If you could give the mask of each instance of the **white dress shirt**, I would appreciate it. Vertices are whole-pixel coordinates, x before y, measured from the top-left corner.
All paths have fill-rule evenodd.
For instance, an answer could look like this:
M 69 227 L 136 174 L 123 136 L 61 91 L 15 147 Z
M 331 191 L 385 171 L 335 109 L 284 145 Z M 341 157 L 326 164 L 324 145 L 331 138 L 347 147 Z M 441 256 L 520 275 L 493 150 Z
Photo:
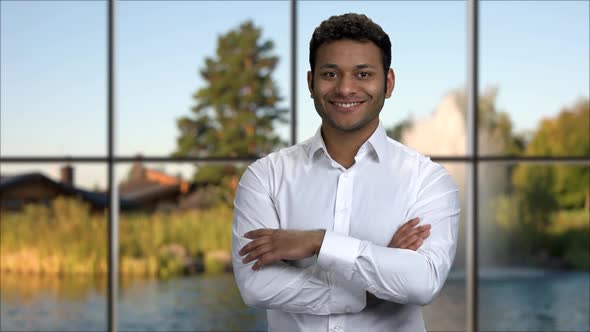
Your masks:
M 420 307 L 431 302 L 443 286 L 455 256 L 460 208 L 457 188 L 452 178 L 444 168 L 417 152 L 387 137 L 382 123 L 358 151 L 354 165 L 346 169 L 330 158 L 319 129 L 313 137 L 297 145 L 272 153 L 250 165 L 241 178 L 235 200 L 232 243 L 232 259 L 236 281 L 246 305 L 267 309 L 269 331 L 404 331 L 411 332 L 426 331 Z M 319 254 L 300 261 L 284 261 L 266 266 L 257 271 L 251 269 L 254 262 L 243 264 L 238 251 L 251 240 L 243 237 L 246 232 L 261 228 L 309 230 L 326 229 L 325 236 Z M 420 218 L 420 224 L 432 224 L 431 234 L 417 251 L 387 247 L 397 229 L 415 216 Z M 368 298 L 367 291 L 377 296 Z

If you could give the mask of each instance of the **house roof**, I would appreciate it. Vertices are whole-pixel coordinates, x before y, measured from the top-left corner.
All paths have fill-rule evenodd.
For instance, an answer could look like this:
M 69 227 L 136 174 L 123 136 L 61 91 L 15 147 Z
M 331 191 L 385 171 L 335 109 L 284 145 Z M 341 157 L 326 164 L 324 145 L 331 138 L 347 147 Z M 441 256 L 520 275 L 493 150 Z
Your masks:
M 168 199 L 171 197 L 187 194 L 191 187 L 190 182 L 184 180 L 179 176 L 171 176 L 162 171 L 148 168 L 143 165 L 140 161 L 136 161 L 132 167 L 129 178 L 118 186 L 121 197 L 127 199 L 135 201 L 139 203 L 146 203 L 152 201 L 156 201 L 160 199 Z
M 5 191 L 10 189 L 32 183 L 41 183 L 54 188 L 65 195 L 76 196 L 98 208 L 107 208 L 109 203 L 108 194 L 90 191 L 59 182 L 55 181 L 41 173 L 37 172 L 14 175 L 0 175 L 0 194 Z M 138 207 L 136 203 L 124 198 L 121 198 L 119 204 L 121 209 L 130 209 Z
M 154 199 L 172 194 L 177 195 L 181 193 L 181 187 L 177 184 L 165 184 L 143 181 L 133 181 L 120 185 L 119 189 L 121 196 L 126 199 L 137 201 L 144 201 Z

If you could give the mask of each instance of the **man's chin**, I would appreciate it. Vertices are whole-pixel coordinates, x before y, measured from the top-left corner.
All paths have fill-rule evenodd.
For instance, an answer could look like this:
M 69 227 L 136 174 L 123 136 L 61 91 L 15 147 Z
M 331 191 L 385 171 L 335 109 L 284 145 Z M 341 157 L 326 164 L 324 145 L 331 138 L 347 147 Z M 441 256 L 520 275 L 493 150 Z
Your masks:
M 329 121 L 330 125 L 335 129 L 345 132 L 354 132 L 358 131 L 367 125 L 367 124 L 362 122 L 348 123 L 344 123 L 333 121 Z

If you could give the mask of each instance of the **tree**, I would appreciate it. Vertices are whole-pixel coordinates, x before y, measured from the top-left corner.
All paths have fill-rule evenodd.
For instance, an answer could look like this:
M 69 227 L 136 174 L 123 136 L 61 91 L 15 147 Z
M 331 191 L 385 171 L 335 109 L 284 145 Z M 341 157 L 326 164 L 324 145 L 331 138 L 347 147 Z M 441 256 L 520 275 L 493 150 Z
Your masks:
M 512 175 L 512 182 L 513 190 L 511 210 L 505 209 L 498 212 L 498 221 L 502 222 L 501 214 L 514 215 L 512 228 L 517 234 L 513 242 L 518 243 L 521 248 L 530 253 L 546 250 L 546 242 L 543 238 L 554 219 L 555 213 L 560 210 L 571 210 L 582 209 L 590 193 L 590 170 L 587 166 L 565 165 L 539 165 L 523 163 L 517 166 Z M 524 156 L 537 156 L 590 155 L 590 142 L 589 138 L 590 118 L 590 105 L 588 100 L 580 100 L 571 107 L 564 108 L 555 118 L 543 119 L 524 152 Z
M 587 98 L 577 102 L 571 107 L 565 107 L 556 118 L 543 120 L 532 138 L 525 151 L 526 156 L 562 156 L 566 155 L 583 156 L 590 156 L 590 102 Z M 560 208 L 565 209 L 578 209 L 583 207 L 590 193 L 590 174 L 588 166 L 557 165 L 553 166 L 536 166 L 525 164 L 518 167 L 514 175 L 513 182 L 516 188 L 525 192 L 532 190 L 533 186 L 538 186 L 540 182 L 544 183 L 543 190 L 553 197 Z
M 200 89 L 193 95 L 196 105 L 191 109 L 192 115 L 179 118 L 177 124 L 180 134 L 177 140 L 177 150 L 171 155 L 175 157 L 194 156 L 228 157 L 247 156 L 257 157 L 270 152 L 284 143 L 273 130 L 276 122 L 284 122 L 287 111 L 277 106 L 281 99 L 276 85 L 271 76 L 275 69 L 279 59 L 270 53 L 274 46 L 271 40 L 261 41 L 261 29 L 254 26 L 252 22 L 247 21 L 238 28 L 218 37 L 218 43 L 215 56 L 205 58 L 205 68 L 200 71 L 201 77 L 205 80 L 206 86 Z M 205 166 L 199 167 L 193 179 L 199 184 L 222 185 L 235 182 L 234 178 L 240 173 L 236 167 Z
M 412 118 L 407 118 L 399 123 L 392 127 L 387 129 L 386 132 L 387 136 L 397 141 L 401 142 L 402 140 L 403 131 L 412 126 L 413 122 Z

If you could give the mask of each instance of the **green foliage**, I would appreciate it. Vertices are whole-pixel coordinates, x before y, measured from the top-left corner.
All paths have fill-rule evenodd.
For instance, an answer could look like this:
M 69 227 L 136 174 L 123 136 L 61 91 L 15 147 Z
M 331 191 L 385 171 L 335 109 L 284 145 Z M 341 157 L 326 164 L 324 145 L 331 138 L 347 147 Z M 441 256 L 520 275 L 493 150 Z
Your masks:
M 581 99 L 570 107 L 566 107 L 560 112 L 556 118 L 545 118 L 541 123 L 527 147 L 525 154 L 530 155 L 573 156 L 571 155 L 586 156 L 590 155 L 590 101 L 587 99 Z
M 220 166 L 218 165 L 204 165 L 200 166 L 198 172 L 194 175 L 194 180 L 197 185 L 206 185 L 221 186 L 225 185 L 224 181 L 233 176 L 240 176 L 245 169 L 242 167 L 238 167 L 231 165 Z
M 0 221 L 0 268 L 4 271 L 45 274 L 107 274 L 107 214 L 89 214 L 87 204 L 74 199 L 58 198 L 48 207 L 41 205 L 27 205 L 22 212 L 10 212 L 2 211 Z M 163 249 L 172 246 L 181 249 L 190 259 L 211 251 L 231 252 L 231 234 L 232 210 L 222 205 L 206 211 L 192 211 L 172 213 L 138 214 L 122 214 L 120 218 L 119 237 L 121 265 L 120 270 L 122 275 L 146 275 L 166 277 L 182 272 L 182 261 L 178 255 L 167 255 Z
M 586 201 L 590 192 L 590 167 L 582 165 L 544 165 L 521 163 L 512 169 L 510 187 L 500 191 L 509 194 L 495 198 L 495 221 L 501 230 L 503 239 L 507 241 L 508 255 L 520 255 L 528 257 L 545 253 L 554 258 L 558 258 L 568 266 L 577 268 L 588 269 L 589 235 L 590 218 Z M 554 119 L 544 119 L 533 135 L 524 152 L 526 156 L 590 155 L 590 110 L 588 100 L 580 100 L 571 107 L 565 107 Z
M 534 195 L 534 190 L 541 190 L 554 198 L 555 202 L 549 202 L 547 197 L 543 197 L 536 204 L 540 206 L 547 203 L 559 206 L 566 209 L 577 209 L 583 207 L 587 196 L 590 192 L 590 168 L 586 166 L 559 165 L 555 166 L 535 166 L 524 164 L 518 166 L 515 172 L 513 180 L 515 187 L 530 195 Z M 588 100 L 580 100 L 573 107 L 563 109 L 555 119 L 544 119 L 525 150 L 525 155 L 530 156 L 541 155 L 558 156 L 569 155 L 590 156 L 590 104 Z
M 575 226 L 566 227 L 560 226 L 560 231 L 547 233 L 545 241 L 546 247 L 552 257 L 561 257 L 564 263 L 569 267 L 584 270 L 590 270 L 590 226 L 588 217 L 588 211 L 576 211 L 578 220 L 573 216 Z M 556 220 L 560 219 L 557 216 Z M 572 223 L 571 218 L 569 223 Z
M 272 55 L 274 44 L 269 40 L 262 40 L 262 31 L 249 21 L 242 24 L 238 28 L 218 37 L 216 55 L 205 59 L 205 67 L 199 72 L 207 84 L 193 95 L 196 104 L 192 109 L 192 115 L 179 118 L 177 124 L 180 134 L 177 140 L 177 148 L 173 156 L 219 157 L 258 156 L 268 153 L 285 144 L 274 131 L 274 125 L 278 122 L 285 122 L 287 110 L 277 107 L 281 99 L 272 75 L 279 60 L 277 56 Z M 233 196 L 233 187 L 225 182 L 231 182 L 242 173 L 242 169 L 232 166 L 199 166 L 194 178 L 197 184 L 201 184 L 218 186 L 227 189 L 223 196 Z
M 239 28 L 219 37 L 216 57 L 205 59 L 205 67 L 200 74 L 207 84 L 193 95 L 197 105 L 192 108 L 192 117 L 183 117 L 176 122 L 181 133 L 177 141 L 178 146 L 174 156 L 251 156 L 269 152 L 282 142 L 273 130 L 273 122 L 285 120 L 286 110 L 278 108 L 277 104 L 280 100 L 277 87 L 271 76 L 279 59 L 271 54 L 274 44 L 270 41 L 261 41 L 261 30 L 249 22 L 241 24 Z

